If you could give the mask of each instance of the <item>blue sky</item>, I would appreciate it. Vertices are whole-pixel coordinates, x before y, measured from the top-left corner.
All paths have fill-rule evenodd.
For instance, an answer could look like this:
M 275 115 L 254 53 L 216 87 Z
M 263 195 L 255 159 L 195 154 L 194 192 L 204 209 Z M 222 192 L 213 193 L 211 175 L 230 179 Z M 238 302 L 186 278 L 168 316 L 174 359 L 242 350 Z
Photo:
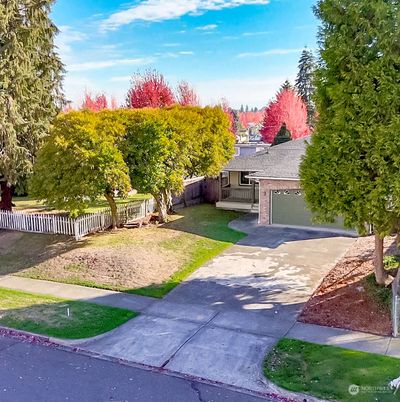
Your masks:
M 53 8 L 52 18 L 61 31 L 57 39 L 60 54 L 67 70 L 64 87 L 68 98 L 78 104 L 86 90 L 93 93 L 102 92 L 116 97 L 121 104 L 124 100 L 132 74 L 152 67 L 163 73 L 173 87 L 179 80 L 186 80 L 196 88 L 203 104 L 216 104 L 224 97 L 234 107 L 246 104 L 259 107 L 267 104 L 285 79 L 293 80 L 297 72 L 298 58 L 303 47 L 315 48 L 318 23 L 312 12 L 313 0 L 136 0 L 132 1 L 116 0 L 57 0 Z

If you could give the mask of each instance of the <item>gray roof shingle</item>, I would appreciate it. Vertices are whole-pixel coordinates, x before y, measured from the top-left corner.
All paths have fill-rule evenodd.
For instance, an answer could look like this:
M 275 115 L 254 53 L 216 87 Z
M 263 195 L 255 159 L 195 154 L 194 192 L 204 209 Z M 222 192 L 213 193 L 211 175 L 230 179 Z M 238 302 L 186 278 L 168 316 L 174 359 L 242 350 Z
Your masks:
M 224 170 L 233 171 L 244 171 L 257 172 L 249 176 L 260 178 L 271 178 L 294 179 L 299 179 L 299 168 L 302 158 L 305 153 L 306 147 L 310 137 L 305 137 L 300 139 L 294 140 L 278 145 L 272 147 L 265 151 L 260 152 L 250 156 L 241 157 L 237 157 L 231 161 Z

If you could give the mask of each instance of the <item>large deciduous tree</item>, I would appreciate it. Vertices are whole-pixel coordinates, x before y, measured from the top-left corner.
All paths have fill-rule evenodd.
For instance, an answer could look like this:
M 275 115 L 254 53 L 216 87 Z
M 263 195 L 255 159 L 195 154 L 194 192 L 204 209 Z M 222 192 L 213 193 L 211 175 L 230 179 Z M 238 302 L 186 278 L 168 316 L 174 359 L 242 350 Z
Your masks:
M 399 231 L 400 213 L 400 114 L 400 54 L 399 50 L 400 24 L 399 3 L 395 1 L 375 0 L 364 1 L 356 0 L 324 0 L 319 2 L 315 10 L 322 23 L 320 31 L 320 50 L 321 62 L 316 73 L 316 102 L 319 116 L 315 132 L 301 167 L 301 180 L 307 202 L 320 220 L 331 221 L 338 215 L 343 216 L 347 226 L 357 228 L 361 233 L 365 233 L 367 224 L 372 225 L 375 236 L 375 274 L 378 284 L 384 284 L 388 277 L 383 265 L 383 239 L 385 235 Z
M 294 90 L 290 89 L 282 89 L 278 93 L 275 100 L 271 102 L 265 110 L 261 132 L 264 142 L 272 143 L 284 123 L 290 132 L 293 139 L 301 138 L 310 134 L 310 130 L 307 124 L 307 111 L 306 106 L 302 99 L 298 96 Z
M 146 110 L 125 113 L 126 138 L 123 145 L 124 156 L 129 169 L 132 185 L 140 191 L 152 194 L 157 202 L 160 222 L 167 222 L 170 207 L 172 194 L 182 192 L 184 184 L 184 179 L 196 175 L 216 176 L 233 155 L 234 151 L 234 138 L 229 130 L 229 120 L 224 112 L 218 107 L 214 108 L 180 107 L 176 106 L 168 109 Z
M 308 123 L 311 127 L 314 123 L 315 111 L 315 107 L 313 97 L 315 91 L 314 82 L 315 64 L 315 60 L 312 51 L 308 49 L 303 49 L 299 62 L 297 78 L 296 79 L 295 85 L 297 92 L 306 104 L 307 110 L 308 119 Z
M 58 112 L 62 104 L 61 84 L 63 68 L 54 46 L 54 38 L 57 33 L 57 29 L 49 17 L 50 10 L 53 0 L 32 1 L 28 0 L 8 0 L 0 2 L 0 198 L 0 209 L 7 210 L 12 210 L 12 186 L 27 176 L 31 171 L 34 159 L 42 142 L 49 130 L 51 122 Z
M 172 90 L 162 74 L 161 74 L 155 70 L 146 70 L 143 74 L 139 73 L 135 74 L 132 79 L 131 87 L 128 92 L 127 97 L 127 107 L 132 109 L 149 108 L 160 108 L 169 106 L 175 103 L 175 98 Z
M 50 134 L 39 153 L 34 165 L 34 171 L 30 183 L 30 195 L 45 200 L 46 204 L 57 209 L 70 211 L 72 215 L 81 214 L 90 203 L 103 195 L 109 203 L 112 213 L 112 223 L 114 228 L 118 226 L 117 209 L 115 199 L 116 192 L 120 196 L 125 196 L 130 189 L 130 182 L 127 168 L 121 152 L 118 147 L 123 137 L 125 128 L 116 116 L 109 114 L 101 114 L 88 111 L 72 112 L 59 116 L 55 121 Z

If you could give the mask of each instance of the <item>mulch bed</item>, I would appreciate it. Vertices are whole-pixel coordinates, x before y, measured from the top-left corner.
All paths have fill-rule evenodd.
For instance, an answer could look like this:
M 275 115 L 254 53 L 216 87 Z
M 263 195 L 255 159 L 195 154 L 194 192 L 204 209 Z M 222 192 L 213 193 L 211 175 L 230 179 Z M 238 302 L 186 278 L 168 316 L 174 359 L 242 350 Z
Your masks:
M 358 238 L 346 254 L 327 275 L 319 287 L 305 306 L 299 318 L 301 322 L 360 331 L 381 335 L 391 335 L 392 328 L 391 324 L 390 309 L 383 307 L 365 291 L 365 278 L 373 272 L 374 236 Z M 393 254 L 395 250 L 394 238 L 389 237 L 385 239 L 386 254 Z

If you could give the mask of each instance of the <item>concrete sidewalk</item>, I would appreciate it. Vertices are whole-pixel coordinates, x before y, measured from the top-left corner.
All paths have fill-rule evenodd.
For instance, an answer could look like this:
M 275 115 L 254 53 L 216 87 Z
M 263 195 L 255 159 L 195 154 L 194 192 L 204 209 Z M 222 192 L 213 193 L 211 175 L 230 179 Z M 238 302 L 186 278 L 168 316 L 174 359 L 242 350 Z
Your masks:
M 346 348 L 349 349 L 384 355 L 399 358 L 400 356 L 400 338 L 387 337 L 360 332 L 309 324 L 298 322 L 287 332 L 286 337 L 305 341 L 315 343 Z

